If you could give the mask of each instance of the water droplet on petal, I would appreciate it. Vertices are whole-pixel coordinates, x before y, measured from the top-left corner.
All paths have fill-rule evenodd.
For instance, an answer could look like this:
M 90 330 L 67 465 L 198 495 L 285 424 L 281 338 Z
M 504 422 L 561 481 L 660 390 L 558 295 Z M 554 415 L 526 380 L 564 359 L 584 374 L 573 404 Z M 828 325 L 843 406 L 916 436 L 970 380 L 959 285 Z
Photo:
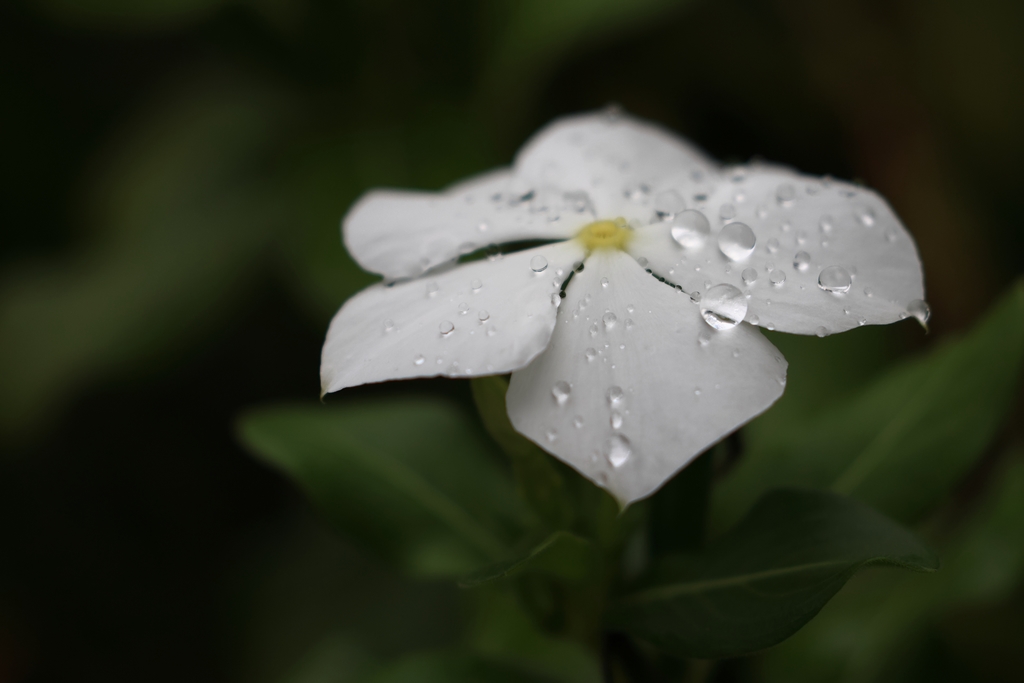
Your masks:
M 417 366 L 423 365 L 425 361 L 425 357 L 421 354 L 416 356 L 415 357 L 413 363 Z
M 777 270 L 772 270 L 769 274 L 769 279 L 772 285 L 777 287 L 781 286 L 785 283 L 786 279 L 786 275 L 784 271 L 780 269 L 775 269 Z
M 799 251 L 794 257 L 793 265 L 796 270 L 800 272 L 804 272 L 808 270 L 811 259 L 810 255 L 805 251 Z
M 431 282 L 426 285 L 426 292 L 428 297 L 435 297 L 439 289 L 439 285 L 435 282 Z
M 638 183 L 639 184 L 628 185 L 622 190 L 625 197 L 635 202 L 644 202 L 649 195 L 650 189 L 646 184 Z
M 600 332 L 600 328 L 597 322 L 594 322 L 589 329 L 589 332 L 592 337 L 596 336 Z
M 571 391 L 570 385 L 564 381 L 557 381 L 552 388 L 552 394 L 557 404 L 560 406 L 564 405 L 569 399 Z
M 821 270 L 819 275 L 818 282 L 819 287 L 826 291 L 836 293 L 844 293 L 848 291 L 852 284 L 852 279 L 850 273 L 840 266 L 829 266 Z
M 658 193 L 654 199 L 654 209 L 656 213 L 662 220 L 672 217 L 685 209 L 685 202 L 681 194 L 675 190 L 667 190 Z
M 476 291 L 482 288 L 482 283 L 480 279 L 473 279 L 470 284 L 472 290 Z
M 699 396 L 702 394 L 702 390 L 698 387 L 694 389 L 694 394 L 695 396 Z
M 548 442 L 553 442 L 557 440 L 558 436 L 557 432 L 554 428 L 546 430 L 545 436 Z
M 689 296 L 692 303 L 697 304 L 701 301 L 702 295 L 700 291 L 696 291 L 691 292 Z
M 820 326 L 816 328 L 815 332 L 817 336 L 822 338 L 828 335 L 828 330 L 825 326 Z
M 907 312 L 919 321 L 924 327 L 930 318 L 931 314 L 929 305 L 924 300 L 912 300 L 907 307 Z
M 606 288 L 609 286 L 609 282 L 608 278 L 605 277 L 601 279 L 601 284 L 602 288 Z
M 752 268 L 747 268 L 742 271 L 741 276 L 742 279 L 745 284 L 749 285 L 755 282 L 758 278 L 758 274 L 756 270 Z
M 754 314 L 750 316 L 749 321 L 751 324 L 756 326 L 760 324 L 760 319 L 758 318 L 760 317 L 755 314 Z
M 584 355 L 587 361 L 590 362 L 594 361 L 598 357 L 598 352 L 592 347 L 585 349 Z
M 617 322 L 617 318 L 615 314 L 611 312 L 603 314 L 602 321 L 606 330 L 611 330 L 616 326 Z
M 612 428 L 617 430 L 621 428 L 623 423 L 623 419 L 622 415 L 618 412 L 612 412 L 610 416 L 610 423 Z
M 574 417 L 572 422 L 574 427 L 578 429 L 582 427 L 584 423 L 583 417 L 579 415 Z
M 491 337 L 496 335 L 497 331 L 492 327 L 488 327 L 486 332 L 487 336 Z
M 539 273 L 544 271 L 548 266 L 548 261 L 543 255 L 537 254 L 530 259 L 530 268 L 535 272 Z
M 551 304 L 557 308 L 561 303 L 561 301 L 564 295 L 564 292 L 559 292 L 551 295 Z
M 686 210 L 675 216 L 671 223 L 670 233 L 673 239 L 683 248 L 692 250 L 701 249 L 710 233 L 710 223 L 703 213 L 695 210 Z
M 464 302 L 459 304 L 458 309 L 458 310 L 461 315 L 465 315 L 468 311 L 469 307 L 467 303 Z
M 756 243 L 756 238 L 751 228 L 744 223 L 734 222 L 723 227 L 718 238 L 719 247 L 723 254 L 733 261 L 740 261 L 748 258 L 753 251 Z
M 823 215 L 819 222 L 819 227 L 822 233 L 830 233 L 833 228 L 834 220 L 831 215 Z
M 737 214 L 736 209 L 734 205 L 730 203 L 724 203 L 720 208 L 719 215 L 722 219 L 727 221 L 735 218 Z
M 609 404 L 614 407 L 621 404 L 624 400 L 624 393 L 621 387 L 617 386 L 611 386 L 606 395 Z
M 796 193 L 795 187 L 791 184 L 785 183 L 780 185 L 779 185 L 776 191 L 776 198 L 778 203 L 783 206 L 790 206 L 795 199 Z
M 745 318 L 748 306 L 747 300 L 739 289 L 731 285 L 723 283 L 710 288 L 704 296 L 701 302 L 700 309 L 702 316 L 709 326 L 717 330 L 731 329 Z
M 481 322 L 486 322 L 489 318 L 489 313 L 485 310 L 480 310 L 478 314 L 478 317 Z
M 778 239 L 773 237 L 768 240 L 766 244 L 767 249 L 771 253 L 776 253 L 780 246 Z
M 870 208 L 864 208 L 858 215 L 859 220 L 864 227 L 873 227 L 876 221 L 875 212 Z
M 634 322 L 631 318 L 627 318 L 625 322 L 625 327 L 627 330 L 631 330 L 634 326 Z
M 625 436 L 618 434 L 614 434 L 607 440 L 605 448 L 605 455 L 610 464 L 617 469 L 622 466 L 629 460 L 631 453 L 631 445 L 629 441 Z
M 444 321 L 440 323 L 439 328 L 440 333 L 444 336 L 446 336 L 453 332 L 454 328 L 454 324 L 449 321 Z
M 633 313 L 635 309 L 633 305 L 634 304 L 628 304 L 626 308 L 627 312 L 629 313 Z
M 384 328 L 385 332 L 389 332 L 394 329 L 394 324 L 393 320 L 387 318 L 384 322 Z

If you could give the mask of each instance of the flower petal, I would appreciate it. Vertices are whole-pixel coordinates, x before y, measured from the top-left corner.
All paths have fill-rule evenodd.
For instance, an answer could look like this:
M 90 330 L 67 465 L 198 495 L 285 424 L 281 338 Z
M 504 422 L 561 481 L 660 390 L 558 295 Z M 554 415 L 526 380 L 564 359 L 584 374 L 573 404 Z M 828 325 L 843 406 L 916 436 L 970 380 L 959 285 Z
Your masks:
M 692 292 L 726 282 L 750 293 L 746 321 L 773 329 L 799 334 L 831 334 L 865 324 L 887 324 L 906 316 L 909 304 L 924 297 L 922 269 L 914 241 L 884 199 L 873 191 L 847 183 L 801 175 L 783 168 L 760 165 L 728 173 L 701 209 L 711 223 L 710 235 L 701 248 L 684 248 L 671 237 L 672 220 L 640 228 L 629 246 L 630 254 L 647 260 L 652 271 Z M 748 225 L 756 239 L 750 256 L 743 257 L 745 244 L 730 238 L 742 230 L 735 223 Z
M 782 394 L 787 364 L 781 354 L 754 327 L 743 324 L 718 332 L 703 322 L 699 310 L 687 296 L 646 274 L 629 255 L 618 251 L 595 252 L 567 288 L 568 295 L 558 315 L 559 321 L 548 348 L 525 368 L 513 373 L 507 397 L 508 414 L 515 428 L 613 494 L 624 504 L 648 496 L 702 451 L 771 405 Z
M 647 223 L 655 212 L 655 204 L 658 199 L 692 204 L 693 195 L 705 192 L 705 186 L 718 175 L 717 165 L 700 151 L 676 135 L 656 125 L 613 110 L 561 118 L 545 127 L 526 143 L 516 157 L 515 168 L 517 176 L 537 183 L 554 184 L 564 189 L 586 191 L 593 201 L 597 217 L 603 219 L 622 217 Z M 661 194 L 678 192 L 678 199 Z
M 547 346 L 555 322 L 560 285 L 576 261 L 583 257 L 583 249 L 575 240 L 509 254 L 496 261 L 481 260 L 457 266 L 442 273 L 392 285 L 377 284 L 350 298 L 332 320 L 322 354 L 321 379 L 323 394 L 361 384 L 396 379 L 435 376 L 467 376 L 504 373 L 521 368 Z
M 516 179 L 508 169 L 498 169 L 462 182 L 441 193 L 394 190 L 373 190 L 363 195 L 351 208 L 343 221 L 343 235 L 346 248 L 363 268 L 391 279 L 414 277 L 431 268 L 487 245 L 532 239 L 561 239 L 570 237 L 594 217 L 578 196 L 549 187 L 528 184 Z

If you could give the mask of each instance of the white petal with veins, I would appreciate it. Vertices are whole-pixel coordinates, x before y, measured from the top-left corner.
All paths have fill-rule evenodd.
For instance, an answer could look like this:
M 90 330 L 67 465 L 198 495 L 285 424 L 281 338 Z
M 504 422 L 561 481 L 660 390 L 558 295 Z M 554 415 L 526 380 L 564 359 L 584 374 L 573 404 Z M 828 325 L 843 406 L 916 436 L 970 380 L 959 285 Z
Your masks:
M 700 194 L 718 174 L 717 165 L 696 148 L 660 126 L 622 114 L 611 114 L 607 111 L 561 118 L 550 124 L 537 133 L 525 144 L 516 157 L 515 170 L 518 177 L 537 183 L 556 185 L 565 190 L 576 189 L 586 191 L 593 200 L 597 217 L 607 219 L 621 217 L 646 223 L 655 212 L 655 199 L 663 192 L 676 191 L 685 202 L 692 203 L 694 194 Z
M 595 252 L 567 287 L 568 295 L 558 313 L 558 323 L 547 349 L 524 369 L 514 372 L 507 396 L 508 413 L 515 428 L 601 486 L 625 504 L 647 496 L 708 447 L 766 409 L 782 394 L 787 364 L 779 352 L 754 327 L 744 324 L 719 332 L 707 325 L 688 296 L 652 278 L 626 253 L 608 250 Z
M 709 196 L 705 212 L 712 225 L 710 236 L 701 249 L 684 249 L 671 238 L 670 225 L 662 223 L 641 227 L 628 247 L 633 256 L 646 258 L 652 271 L 690 291 L 703 291 L 706 285 L 728 283 L 750 293 L 746 320 L 781 331 L 800 334 L 835 333 L 866 324 L 887 324 L 904 317 L 910 303 L 924 298 L 922 266 L 913 240 L 885 200 L 873 191 L 847 183 L 799 175 L 787 169 L 762 165 L 725 175 Z M 749 226 L 757 239 L 751 256 L 735 261 L 727 257 L 718 243 L 725 225 L 740 222 Z M 751 268 L 756 278 L 744 282 L 743 271 Z
M 343 222 L 343 234 L 346 248 L 363 268 L 391 279 L 412 277 L 461 255 L 494 244 L 536 239 L 558 240 L 570 237 L 595 217 L 589 212 L 590 203 L 579 193 L 566 193 L 557 188 L 527 183 L 516 178 L 506 169 L 498 169 L 460 183 L 441 193 L 394 190 L 373 190 L 363 195 L 349 211 Z
M 321 380 L 323 393 L 371 382 L 429 376 L 474 376 L 507 373 L 525 366 L 547 346 L 555 322 L 561 282 L 571 273 L 572 264 L 583 257 L 583 250 L 575 240 L 513 253 L 495 261 L 475 261 L 411 281 L 371 286 L 348 300 L 331 322 L 321 359 Z

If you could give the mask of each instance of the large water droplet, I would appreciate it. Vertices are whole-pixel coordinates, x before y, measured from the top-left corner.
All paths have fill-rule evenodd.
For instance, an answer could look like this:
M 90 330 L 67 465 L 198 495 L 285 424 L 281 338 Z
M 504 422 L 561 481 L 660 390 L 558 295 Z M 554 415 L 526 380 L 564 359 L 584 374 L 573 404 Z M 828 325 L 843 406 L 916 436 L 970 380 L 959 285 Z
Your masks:
M 924 300 L 912 300 L 907 307 L 907 312 L 918 320 L 922 326 L 926 326 L 926 324 L 930 318 L 931 313 L 929 305 Z
M 840 266 L 829 266 L 821 270 L 819 275 L 818 282 L 819 287 L 826 291 L 836 293 L 843 293 L 848 292 L 852 284 L 852 279 L 849 272 Z
M 557 381 L 552 388 L 552 394 L 556 402 L 560 406 L 565 405 L 569 399 L 571 391 L 570 385 L 564 381 Z
M 663 220 L 672 217 L 685 209 L 685 202 L 681 194 L 675 190 L 665 190 L 656 195 L 654 201 L 654 209 L 657 215 Z
M 756 243 L 756 238 L 752 229 L 744 223 L 734 222 L 723 227 L 718 238 L 719 247 L 723 254 L 733 261 L 741 261 L 749 257 L 753 251 Z
M 617 322 L 617 318 L 615 314 L 611 312 L 608 312 L 603 315 L 602 320 L 605 330 L 611 330 L 616 326 Z
M 758 274 L 756 270 L 752 268 L 747 268 L 742 271 L 741 276 L 742 279 L 745 284 L 749 285 L 755 282 L 758 278 Z
M 533 271 L 539 273 L 544 271 L 548 266 L 548 261 L 543 255 L 537 254 L 530 259 L 530 266 Z
M 621 387 L 617 386 L 611 386 L 606 395 L 609 404 L 614 407 L 620 405 L 624 400 L 624 393 Z
M 670 233 L 673 239 L 683 248 L 692 250 L 701 249 L 710 233 L 710 223 L 704 214 L 695 210 L 686 210 L 675 216 L 671 223 Z
M 605 455 L 610 464 L 616 468 L 623 466 L 631 456 L 631 445 L 629 441 L 625 436 L 618 434 L 614 434 L 607 440 L 605 448 Z
M 810 255 L 805 251 L 799 251 L 794 257 L 793 265 L 796 270 L 800 272 L 805 272 L 809 267 L 811 259 Z
M 710 288 L 703 297 L 700 306 L 701 314 L 708 325 L 717 330 L 731 329 L 745 318 L 748 305 L 746 298 L 739 289 L 731 285 L 723 283 Z

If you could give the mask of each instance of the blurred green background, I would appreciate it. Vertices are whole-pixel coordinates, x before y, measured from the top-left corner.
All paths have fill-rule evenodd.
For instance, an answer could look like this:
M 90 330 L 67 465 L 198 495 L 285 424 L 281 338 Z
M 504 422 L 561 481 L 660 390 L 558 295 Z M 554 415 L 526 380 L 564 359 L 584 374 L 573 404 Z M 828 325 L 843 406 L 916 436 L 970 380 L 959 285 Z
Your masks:
M 727 162 L 759 156 L 810 172 L 857 179 L 886 195 L 919 243 L 933 317 L 928 338 L 911 323 L 857 331 L 823 341 L 772 337 L 792 363 L 789 394 L 774 412 L 777 424 L 860 387 L 900 357 L 968 328 L 1023 269 L 1024 223 L 1019 208 L 1024 179 L 1024 4 L 1007 0 L 487 0 L 176 0 L 8 0 L 0 5 L 0 112 L 3 134 L 0 277 L 0 681 L 341 681 L 334 672 L 452 640 L 471 616 L 453 585 L 407 581 L 331 533 L 288 482 L 244 453 L 232 428 L 240 411 L 270 400 L 316 398 L 320 344 L 330 316 L 347 296 L 373 280 L 354 266 L 340 246 L 338 220 L 363 189 L 380 185 L 433 189 L 508 161 L 527 136 L 555 116 L 618 102 L 635 114 L 662 122 Z M 1013 577 L 1002 591 L 958 609 L 918 614 L 927 624 L 903 660 L 932 680 L 1014 680 L 1024 662 L 1024 591 Z M 352 389 L 350 397 L 440 392 L 469 404 L 467 382 L 435 380 Z M 999 458 L 983 458 L 950 501 L 969 500 Z M 720 669 L 717 680 L 757 680 L 762 663 L 745 659 Z M 1021 440 L 1019 396 L 998 449 Z

